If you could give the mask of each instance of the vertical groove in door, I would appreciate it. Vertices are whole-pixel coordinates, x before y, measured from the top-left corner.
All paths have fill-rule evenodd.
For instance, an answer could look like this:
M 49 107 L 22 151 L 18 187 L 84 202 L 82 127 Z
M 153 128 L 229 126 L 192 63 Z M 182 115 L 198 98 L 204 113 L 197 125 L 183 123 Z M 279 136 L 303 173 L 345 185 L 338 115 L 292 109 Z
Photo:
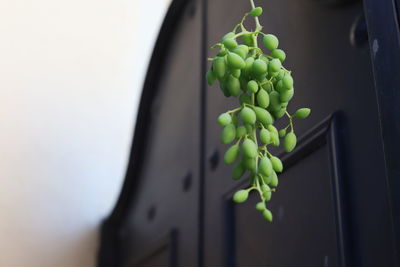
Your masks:
M 199 222 L 198 233 L 198 267 L 204 267 L 204 208 L 205 173 L 206 161 L 205 163 L 206 131 L 206 111 L 207 85 L 205 79 L 204 79 L 206 71 L 207 65 L 206 57 L 207 55 L 207 0 L 198 0 L 202 2 L 201 3 L 201 50 L 202 48 L 200 60 L 201 64 L 200 82 L 201 80 L 200 95 L 200 146 L 199 187 L 199 207 L 198 218 Z

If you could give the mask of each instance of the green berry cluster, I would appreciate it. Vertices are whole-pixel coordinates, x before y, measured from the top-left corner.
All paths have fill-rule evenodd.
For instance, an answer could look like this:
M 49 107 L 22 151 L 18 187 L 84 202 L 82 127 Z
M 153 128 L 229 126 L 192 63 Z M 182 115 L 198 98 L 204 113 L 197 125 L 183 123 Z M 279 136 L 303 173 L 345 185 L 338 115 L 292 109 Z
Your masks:
M 282 143 L 285 151 L 290 152 L 296 147 L 297 139 L 293 126 L 293 119 L 303 119 L 309 116 L 311 110 L 307 108 L 298 109 L 294 114 L 288 114 L 287 107 L 294 94 L 294 81 L 289 70 L 282 65 L 286 58 L 285 52 L 279 48 L 279 40 L 275 35 L 263 33 L 258 18 L 262 13 L 262 7 L 255 7 L 253 0 L 250 0 L 253 9 L 245 14 L 241 22 L 234 27 L 233 31 L 226 34 L 219 43 L 215 44 L 212 48 L 219 48 L 219 51 L 215 57 L 209 59 L 212 63 L 212 67 L 207 73 L 206 78 L 209 85 L 219 80 L 220 88 L 226 97 L 237 97 L 241 106 L 221 114 L 218 118 L 218 122 L 223 128 L 220 141 L 224 144 L 232 144 L 225 153 L 223 161 L 227 164 L 237 163 L 233 166 L 232 178 L 236 180 L 241 178 L 248 170 L 251 184 L 248 188 L 237 191 L 233 196 L 233 201 L 240 203 L 246 201 L 251 191 L 255 189 L 259 193 L 261 200 L 256 206 L 266 220 L 272 221 L 272 213 L 267 209 L 266 205 L 278 185 L 277 173 L 283 172 L 283 166 L 281 160 L 269 152 L 269 146 L 278 146 Z M 243 24 L 248 15 L 255 18 L 256 30 L 248 31 Z M 285 116 L 289 119 L 287 126 L 279 130 L 274 125 L 276 121 Z M 264 47 L 269 50 L 269 54 L 264 52 L 258 45 L 258 37 L 262 37 Z

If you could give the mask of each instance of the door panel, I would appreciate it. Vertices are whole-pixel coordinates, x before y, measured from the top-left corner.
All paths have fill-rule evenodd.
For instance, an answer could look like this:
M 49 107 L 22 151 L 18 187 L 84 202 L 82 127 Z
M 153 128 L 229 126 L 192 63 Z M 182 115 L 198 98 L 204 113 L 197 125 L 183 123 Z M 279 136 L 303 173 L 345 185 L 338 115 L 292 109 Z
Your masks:
M 319 4 L 315 1 L 301 0 L 297 1 L 281 0 L 272 0 L 264 5 L 264 12 L 260 19 L 266 32 L 277 34 L 280 40 L 280 45 L 288 54 L 286 65 L 293 72 L 296 94 L 288 109 L 292 112 L 301 107 L 310 107 L 314 113 L 306 120 L 297 122 L 295 126 L 297 134 L 302 136 L 326 117 L 338 111 L 341 115 L 341 126 L 338 130 L 343 138 L 343 163 L 340 170 L 345 178 L 343 184 L 345 193 L 339 200 L 350 210 L 343 219 L 335 210 L 335 199 L 328 168 L 333 167 L 326 158 L 327 148 L 323 147 L 284 172 L 281 176 L 281 183 L 272 197 L 271 208 L 276 220 L 272 224 L 262 221 L 261 215 L 255 211 L 252 202 L 235 206 L 231 218 L 233 226 L 228 228 L 222 200 L 224 193 L 244 183 L 230 180 L 232 167 L 214 163 L 220 161 L 227 147 L 219 144 L 220 128 L 216 126 L 215 119 L 221 113 L 238 105 L 234 99 L 225 99 L 217 85 L 207 90 L 207 132 L 206 149 L 207 161 L 205 181 L 205 266 L 311 266 L 345 266 L 343 255 L 349 255 L 350 264 L 357 266 L 394 266 L 394 252 L 383 154 L 380 136 L 377 104 L 374 89 L 371 62 L 367 46 L 353 46 L 350 40 L 352 26 L 363 12 L 363 7 L 360 2 L 335 8 Z M 230 4 L 230 0 L 208 1 L 208 47 L 212 46 L 239 21 L 245 10 L 249 9 L 248 1 L 238 1 L 223 17 L 220 11 Z M 336 224 L 348 220 L 349 231 L 344 238 L 346 243 L 338 242 L 341 228 Z M 229 240 L 236 240 L 234 247 Z M 300 185 L 303 192 L 296 191 Z M 296 250 L 296 241 L 300 247 Z M 214 56 L 210 51 L 208 56 Z M 229 239 L 227 235 L 235 236 Z
M 200 13 L 198 3 L 194 1 L 186 4 L 185 8 L 174 31 L 167 49 L 162 56 L 166 58 L 160 61 L 165 63 L 154 78 L 158 80 L 157 87 L 148 89 L 153 91 L 149 109 L 149 125 L 146 133 L 148 140 L 142 155 L 143 161 L 136 194 L 123 226 L 122 254 L 123 260 L 123 266 L 152 266 L 156 267 L 173 266 L 195 266 L 197 259 L 198 241 L 197 243 L 199 183 L 199 147 L 200 75 L 201 65 L 199 61 L 201 50 L 201 37 L 197 34 L 200 30 Z M 173 235 L 176 241 L 166 240 Z

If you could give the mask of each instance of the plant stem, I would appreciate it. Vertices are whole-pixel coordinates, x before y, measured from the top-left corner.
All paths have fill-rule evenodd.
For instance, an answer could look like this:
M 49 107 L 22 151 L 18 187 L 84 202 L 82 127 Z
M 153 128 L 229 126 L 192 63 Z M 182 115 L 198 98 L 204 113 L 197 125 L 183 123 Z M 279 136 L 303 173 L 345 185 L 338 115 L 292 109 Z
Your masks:
M 256 29 L 256 31 L 261 31 L 262 27 L 260 24 L 258 17 L 255 17 Z M 253 10 L 255 7 L 254 0 L 250 0 L 251 6 Z

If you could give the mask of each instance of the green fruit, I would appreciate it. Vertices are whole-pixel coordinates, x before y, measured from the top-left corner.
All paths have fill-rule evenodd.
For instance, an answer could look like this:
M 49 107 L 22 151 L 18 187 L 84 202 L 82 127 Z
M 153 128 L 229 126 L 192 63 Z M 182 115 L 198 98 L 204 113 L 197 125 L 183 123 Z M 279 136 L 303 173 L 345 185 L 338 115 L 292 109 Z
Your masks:
M 246 65 L 244 69 L 244 74 L 248 76 L 251 74 L 252 68 L 254 61 L 255 61 L 253 57 L 250 57 L 245 60 L 245 65 Z
M 246 170 L 244 168 L 242 164 L 243 163 L 239 163 L 237 164 L 233 167 L 232 174 L 232 179 L 237 180 L 241 178 Z
M 265 208 L 265 203 L 264 202 L 260 202 L 256 204 L 256 209 L 260 211 L 263 211 L 266 207 Z
M 256 116 L 255 112 L 251 109 L 247 107 L 245 107 L 241 110 L 240 115 L 240 116 L 242 120 L 245 124 L 254 124 L 256 121 Z
M 246 50 L 243 49 L 239 46 L 237 47 L 233 50 L 233 54 L 234 53 L 238 55 L 243 59 L 245 59 L 247 54 Z M 248 52 L 248 49 L 247 50 Z
M 300 108 L 302 109 L 298 109 L 293 115 L 294 118 L 303 119 L 307 118 L 310 115 L 311 111 L 309 108 Z
M 239 126 L 236 130 L 236 138 L 240 138 L 244 137 L 247 133 L 246 127 L 244 126 Z
M 285 91 L 283 89 L 283 84 L 282 80 L 279 80 L 276 84 L 276 90 L 279 92 Z
M 233 96 L 239 96 L 240 92 L 240 83 L 238 79 L 231 75 L 228 78 L 227 82 L 227 86 L 229 93 Z
M 269 108 L 273 111 L 279 111 L 281 109 L 280 94 L 278 92 L 274 91 L 273 91 L 269 94 L 270 102 Z
M 238 120 L 237 115 L 233 114 L 232 117 L 232 122 L 236 127 L 238 123 Z
M 287 90 L 291 89 L 293 86 L 294 82 L 292 76 L 289 74 L 285 74 L 285 75 L 282 80 L 283 88 Z
M 253 9 L 252 9 L 250 13 L 248 14 L 253 17 L 257 17 L 261 15 L 263 10 L 262 9 L 261 7 L 257 7 Z
M 278 147 L 280 144 L 279 136 L 278 133 L 272 132 L 270 133 L 271 137 L 271 144 L 274 146 Z
M 212 85 L 215 81 L 217 78 L 212 70 L 208 70 L 206 74 L 206 77 L 208 85 Z
M 258 83 L 256 81 L 252 80 L 250 80 L 247 84 L 247 90 L 248 90 L 253 93 L 256 93 L 258 90 Z
M 225 164 L 230 164 L 234 162 L 237 158 L 239 154 L 240 149 L 239 144 L 236 144 L 232 146 L 225 152 L 224 156 L 224 160 Z
M 246 201 L 248 197 L 248 191 L 246 190 L 240 190 L 236 192 L 233 196 L 233 201 L 237 203 L 242 203 Z
M 267 65 L 269 62 L 269 60 L 267 56 L 263 55 L 259 56 L 259 59 L 263 60 Z
M 278 72 L 282 66 L 280 60 L 275 58 L 271 60 L 268 65 L 268 71 L 271 72 Z
M 258 105 L 263 108 L 267 108 L 269 106 L 270 102 L 270 98 L 268 93 L 264 90 L 259 90 L 259 91 L 256 96 L 257 102 Z
M 249 104 L 251 104 L 251 101 L 250 96 L 245 93 L 244 93 L 240 95 L 239 100 L 240 104 L 243 105 L 244 103 Z
M 250 47 L 253 47 L 254 45 L 254 41 L 253 34 L 251 33 L 247 33 L 249 34 L 245 34 L 241 36 L 241 39 L 243 43 L 244 44 Z
M 250 139 L 245 139 L 245 140 L 242 144 L 242 149 L 245 156 L 249 158 L 256 158 L 258 153 L 258 149 L 256 144 Z
M 282 68 L 278 73 L 278 75 L 276 77 L 277 80 L 282 80 L 285 74 L 285 72 Z
M 267 185 L 263 185 L 261 186 L 262 194 L 263 196 L 266 201 L 269 201 L 271 199 L 272 193 L 270 187 Z
M 278 119 L 282 117 L 286 114 L 286 108 L 281 108 L 280 110 L 276 111 L 273 113 L 275 117 L 276 118 Z
M 227 49 L 223 48 L 221 48 L 219 52 L 218 51 L 217 56 L 222 57 L 226 55 L 227 53 Z
M 270 186 L 277 187 L 279 182 L 277 175 L 275 172 L 272 172 L 271 179 L 272 180 L 268 183 Z
M 236 78 L 240 78 L 241 74 L 241 70 L 239 69 L 235 69 L 231 71 L 233 77 L 234 76 Z
M 292 88 L 288 90 L 283 90 L 280 94 L 280 101 L 285 102 L 286 102 L 290 101 L 293 97 L 294 93 L 294 89 Z
M 253 126 L 248 124 L 245 125 L 245 126 L 247 133 L 248 134 L 252 134 L 253 128 Z
M 292 131 L 285 136 L 284 143 L 284 148 L 286 152 L 291 152 L 295 148 L 297 143 L 297 138 L 296 136 Z
M 268 92 L 269 94 L 272 90 L 272 85 L 269 81 L 268 83 L 266 83 L 262 85 L 262 88 Z
M 228 90 L 225 85 L 226 84 L 220 83 L 220 88 L 223 93 L 225 97 L 227 97 L 231 96 Z
M 278 135 L 278 131 L 275 126 L 274 127 L 271 123 L 271 125 L 268 125 L 267 129 L 272 133 L 274 133 Z
M 232 51 L 242 57 L 244 59 L 245 59 L 249 51 L 249 50 L 248 46 L 244 45 L 240 45 L 238 46 Z
M 260 59 L 255 59 L 252 65 L 252 71 L 255 76 L 258 76 L 266 73 L 268 68 L 267 64 L 262 60 Z
M 271 139 L 271 137 L 270 132 L 266 129 L 261 129 L 260 132 L 260 138 L 261 142 L 265 144 L 269 144 Z
M 230 114 L 228 113 L 223 113 L 219 115 L 218 119 L 218 123 L 222 126 L 226 126 L 232 122 L 232 118 Z
M 232 142 L 235 139 L 236 135 L 236 128 L 234 124 L 227 124 L 223 129 L 221 135 L 221 142 L 224 144 L 228 144 Z
M 279 137 L 281 138 L 285 137 L 286 133 L 286 129 L 283 129 L 279 130 L 278 134 L 279 132 Z
M 272 50 L 272 51 L 270 55 L 274 58 L 275 58 L 279 59 L 282 63 L 286 58 L 286 55 L 284 51 L 280 49 L 276 49 Z
M 283 167 L 282 163 L 280 159 L 274 156 L 273 155 L 270 159 L 270 160 L 272 164 L 273 169 L 277 172 L 282 172 L 283 168 Z
M 272 51 L 273 50 L 277 48 L 279 44 L 278 38 L 275 35 L 271 34 L 266 34 L 268 35 L 264 35 L 263 39 L 263 43 L 266 48 Z
M 256 170 L 256 159 L 254 158 L 248 158 L 244 157 L 242 163 L 244 168 L 252 172 L 255 172 Z
M 258 107 L 253 107 L 253 109 L 256 115 L 256 119 L 260 122 L 265 126 L 266 126 L 273 123 L 273 120 L 271 114 L 266 110 L 262 108 Z
M 230 39 L 234 37 L 235 35 L 235 33 L 234 32 L 230 32 L 226 34 L 225 34 L 222 39 L 223 40 L 230 38 Z
M 267 221 L 272 222 L 273 218 L 273 216 L 271 212 L 267 209 L 264 209 L 262 215 L 263 213 L 263 216 Z
M 215 57 L 213 61 L 213 71 L 218 79 L 219 77 L 220 79 L 224 77 L 226 71 L 225 60 L 223 57 Z
M 234 49 L 238 45 L 235 39 L 231 38 L 225 38 L 222 43 L 223 43 L 223 44 L 226 48 L 230 50 Z
M 245 62 L 242 57 L 234 53 L 229 53 L 227 57 L 227 62 L 229 66 L 230 67 L 234 69 L 242 69 L 246 66 Z
M 271 161 L 266 157 L 264 157 L 260 160 L 259 165 L 259 172 L 263 175 L 267 177 L 271 176 L 273 169 L 273 167 Z

